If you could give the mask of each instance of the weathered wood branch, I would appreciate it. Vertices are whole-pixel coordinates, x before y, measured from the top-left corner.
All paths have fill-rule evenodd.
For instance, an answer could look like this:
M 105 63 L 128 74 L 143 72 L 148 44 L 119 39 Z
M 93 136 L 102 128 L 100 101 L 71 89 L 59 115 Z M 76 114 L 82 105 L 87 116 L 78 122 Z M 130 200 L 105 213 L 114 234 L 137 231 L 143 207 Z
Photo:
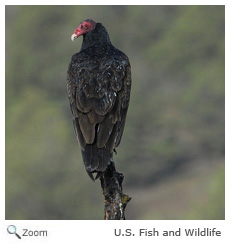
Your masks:
M 125 220 L 125 209 L 127 205 L 127 203 L 132 199 L 127 195 L 123 194 L 122 182 L 123 182 L 124 177 L 122 173 L 120 173 L 116 172 L 116 169 L 113 161 L 111 161 L 111 162 L 107 169 L 100 178 L 102 190 L 103 190 L 103 194 L 105 199 L 104 201 L 105 205 L 104 209 L 105 213 L 104 219 L 107 220 Z

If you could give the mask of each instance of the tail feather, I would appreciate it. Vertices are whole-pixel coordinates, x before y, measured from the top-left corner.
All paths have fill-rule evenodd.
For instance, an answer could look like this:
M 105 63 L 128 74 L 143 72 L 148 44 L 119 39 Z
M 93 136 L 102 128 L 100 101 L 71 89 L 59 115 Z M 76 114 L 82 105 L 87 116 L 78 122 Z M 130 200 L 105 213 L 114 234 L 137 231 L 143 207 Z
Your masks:
M 101 173 L 105 171 L 107 167 L 110 163 L 112 157 L 112 153 L 111 153 L 109 148 L 106 146 L 103 148 L 98 148 L 96 144 L 96 143 L 92 144 L 86 144 L 85 149 L 80 151 L 82 151 L 82 155 L 86 170 L 88 174 L 93 181 L 101 176 Z M 96 177 L 93 176 L 94 173 L 97 173 Z

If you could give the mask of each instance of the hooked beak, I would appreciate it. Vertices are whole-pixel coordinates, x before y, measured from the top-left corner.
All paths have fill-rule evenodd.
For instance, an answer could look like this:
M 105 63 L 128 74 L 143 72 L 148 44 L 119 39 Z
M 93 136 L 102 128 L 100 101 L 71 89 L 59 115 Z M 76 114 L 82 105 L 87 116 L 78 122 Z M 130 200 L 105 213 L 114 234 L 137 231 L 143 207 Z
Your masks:
M 71 37 L 72 42 L 73 41 L 80 36 L 84 34 L 80 27 L 80 25 L 74 32 Z
M 74 41 L 77 37 L 76 33 L 75 35 L 74 33 L 71 37 L 71 40 Z

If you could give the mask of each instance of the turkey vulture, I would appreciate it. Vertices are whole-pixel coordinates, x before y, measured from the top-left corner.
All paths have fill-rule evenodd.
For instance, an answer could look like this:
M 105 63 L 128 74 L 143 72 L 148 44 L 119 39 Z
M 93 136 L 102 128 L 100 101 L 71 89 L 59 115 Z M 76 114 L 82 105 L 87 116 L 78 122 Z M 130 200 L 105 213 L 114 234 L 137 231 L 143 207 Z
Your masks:
M 71 37 L 72 42 L 82 34 L 83 40 L 80 52 L 73 55 L 67 71 L 67 87 L 69 100 L 73 118 L 74 130 L 81 148 L 82 156 L 86 170 L 92 180 L 99 178 L 111 162 L 115 149 L 120 143 L 124 128 L 129 103 L 131 86 L 131 70 L 128 57 L 121 51 L 117 49 L 112 45 L 107 31 L 103 25 L 89 19 L 82 22 L 76 29 Z

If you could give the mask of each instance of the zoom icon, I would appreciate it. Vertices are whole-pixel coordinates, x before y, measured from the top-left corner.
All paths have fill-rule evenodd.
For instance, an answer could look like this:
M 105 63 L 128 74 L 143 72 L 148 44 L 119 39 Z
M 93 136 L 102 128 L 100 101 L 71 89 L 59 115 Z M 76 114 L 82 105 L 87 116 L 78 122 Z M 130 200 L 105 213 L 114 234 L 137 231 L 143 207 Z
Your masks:
M 17 234 L 17 230 L 15 225 L 9 225 L 7 228 L 7 232 L 10 234 L 14 234 L 17 238 L 21 239 L 21 236 Z

